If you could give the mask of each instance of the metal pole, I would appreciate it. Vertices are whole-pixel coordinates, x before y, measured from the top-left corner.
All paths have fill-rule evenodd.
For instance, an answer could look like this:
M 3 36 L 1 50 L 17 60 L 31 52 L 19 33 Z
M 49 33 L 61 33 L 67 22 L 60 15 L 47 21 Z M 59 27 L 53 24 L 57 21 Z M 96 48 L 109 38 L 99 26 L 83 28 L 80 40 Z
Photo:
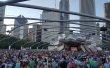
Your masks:
M 20 2 L 27 1 L 29 0 L 9 0 L 4 2 L 0 1 L 0 7 L 7 5 L 9 5 Z
M 49 22 L 103 22 L 105 21 L 99 20 L 51 20 L 45 19 L 33 18 L 26 18 L 24 19 L 32 20 L 36 20 Z M 21 19 L 23 18 L 11 17 L 2 17 L 0 18 L 7 19 Z
M 15 6 L 27 8 L 36 9 L 48 11 L 51 11 L 56 12 L 69 14 L 81 16 L 92 18 L 102 20 L 108 22 L 110 22 L 110 19 L 106 18 L 104 18 L 92 15 L 84 14 L 85 13 L 80 13 L 69 11 L 62 11 L 58 9 L 50 8 L 39 6 L 32 5 L 26 4 L 17 3 L 15 4 L 11 4 L 11 6 Z

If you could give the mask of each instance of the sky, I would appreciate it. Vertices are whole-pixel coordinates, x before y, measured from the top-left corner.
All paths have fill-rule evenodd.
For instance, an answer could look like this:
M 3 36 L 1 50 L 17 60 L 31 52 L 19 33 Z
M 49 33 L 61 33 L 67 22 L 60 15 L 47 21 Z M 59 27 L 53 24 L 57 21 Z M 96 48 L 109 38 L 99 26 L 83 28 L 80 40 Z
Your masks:
M 23 8 L 19 7 L 7 6 L 5 12 L 5 16 L 13 16 L 17 17 L 19 15 L 24 15 L 25 17 L 40 18 L 40 16 L 42 13 L 42 11 L 40 10 L 35 9 Z M 28 4 L 40 6 L 53 8 L 57 8 L 58 10 L 59 5 L 59 1 L 61 0 L 31 0 L 29 1 L 24 2 L 22 3 Z M 110 0 L 95 0 L 96 4 L 95 7 L 96 5 L 96 16 L 104 17 L 104 3 L 106 2 L 110 2 Z M 79 0 L 70 0 L 70 11 L 77 12 L 79 12 Z M 4 20 L 4 24 L 13 24 L 14 22 L 14 20 L 10 20 L 6 19 Z M 77 19 L 80 17 L 76 16 L 73 16 L 73 15 L 69 18 L 72 19 Z M 7 30 L 10 30 L 11 28 L 12 27 L 7 27 Z M 36 22 L 34 21 L 28 21 L 31 22 Z M 0 0 L 0 1 L 4 1 L 2 0 Z

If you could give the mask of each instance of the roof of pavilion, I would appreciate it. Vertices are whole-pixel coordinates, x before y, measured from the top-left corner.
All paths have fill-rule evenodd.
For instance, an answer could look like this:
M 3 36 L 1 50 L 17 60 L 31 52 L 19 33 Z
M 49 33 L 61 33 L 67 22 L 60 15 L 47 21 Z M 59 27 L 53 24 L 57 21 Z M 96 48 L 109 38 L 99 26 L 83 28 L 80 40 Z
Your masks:
M 66 39 L 60 39 L 60 43 L 61 42 L 67 45 L 72 45 L 79 44 L 79 45 L 87 41 L 84 39 L 79 38 L 75 39 L 70 38 L 68 39 L 64 38 Z

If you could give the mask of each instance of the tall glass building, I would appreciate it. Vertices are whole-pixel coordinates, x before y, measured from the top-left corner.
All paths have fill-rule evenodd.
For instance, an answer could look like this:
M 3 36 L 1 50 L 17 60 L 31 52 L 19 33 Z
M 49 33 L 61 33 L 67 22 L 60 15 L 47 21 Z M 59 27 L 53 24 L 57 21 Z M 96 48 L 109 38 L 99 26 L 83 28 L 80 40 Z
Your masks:
M 110 2 L 106 3 L 105 4 L 105 17 L 110 19 Z M 107 29 L 108 27 L 110 30 L 110 23 L 108 22 L 106 22 Z
M 63 11 L 69 11 L 70 7 L 69 9 L 70 6 L 69 5 L 69 0 L 61 0 L 59 5 L 59 9 Z M 70 27 L 68 26 L 70 25 L 65 22 L 60 22 L 60 32 L 63 33 L 68 33 L 69 30 L 70 29 L 65 27 Z M 64 13 L 61 13 L 60 16 L 60 20 L 69 20 L 69 15 Z
M 80 2 L 80 13 L 91 15 L 95 16 L 96 15 L 95 12 L 95 0 L 82 0 L 78 1 Z M 88 34 L 86 35 L 93 33 L 97 32 L 96 31 L 94 27 L 89 27 L 92 26 L 96 26 L 96 22 L 80 22 L 80 23 L 85 25 L 89 25 L 91 26 L 86 26 L 80 25 L 81 31 L 81 33 Z M 94 20 L 94 19 L 87 17 L 80 17 L 80 20 Z
M 24 25 L 29 22 L 28 21 L 23 15 L 22 15 L 20 15 L 17 17 L 18 19 L 15 19 L 13 33 L 13 35 L 18 38 L 23 39 L 23 38 L 28 36 L 28 25 Z M 22 19 L 19 19 L 20 17 Z M 22 26 L 23 25 L 25 26 Z M 19 27 L 20 26 L 22 27 Z
M 1 18 L 4 17 L 5 13 L 5 6 L 1 7 L 0 8 L 0 18 L 1 16 L 0 21 L 0 34 L 5 34 L 6 28 L 3 28 L 7 26 L 3 26 L 4 22 L 3 24 L 4 20 Z

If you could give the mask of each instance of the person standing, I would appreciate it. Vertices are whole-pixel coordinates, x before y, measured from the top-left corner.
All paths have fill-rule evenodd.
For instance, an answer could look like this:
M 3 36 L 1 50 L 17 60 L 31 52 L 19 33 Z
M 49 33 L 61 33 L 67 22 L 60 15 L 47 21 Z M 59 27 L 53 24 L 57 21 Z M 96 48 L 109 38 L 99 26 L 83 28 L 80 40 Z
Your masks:
M 77 68 L 77 63 L 76 65 L 75 60 L 71 59 L 69 63 L 68 64 L 68 68 Z
M 67 63 L 65 58 L 62 58 L 60 64 L 59 62 L 59 67 L 62 68 L 67 68 L 68 63 Z
M 110 68 L 110 62 L 107 58 L 106 61 L 104 64 L 104 68 Z
M 15 66 L 15 68 L 20 68 L 20 62 L 18 60 Z
M 93 59 L 89 59 L 89 68 L 98 68 L 98 62 Z
M 54 59 L 52 62 L 52 68 L 58 68 L 58 61 L 57 63 Z
M 30 60 L 29 63 L 29 68 L 34 68 L 35 67 L 35 63 L 34 60 Z

